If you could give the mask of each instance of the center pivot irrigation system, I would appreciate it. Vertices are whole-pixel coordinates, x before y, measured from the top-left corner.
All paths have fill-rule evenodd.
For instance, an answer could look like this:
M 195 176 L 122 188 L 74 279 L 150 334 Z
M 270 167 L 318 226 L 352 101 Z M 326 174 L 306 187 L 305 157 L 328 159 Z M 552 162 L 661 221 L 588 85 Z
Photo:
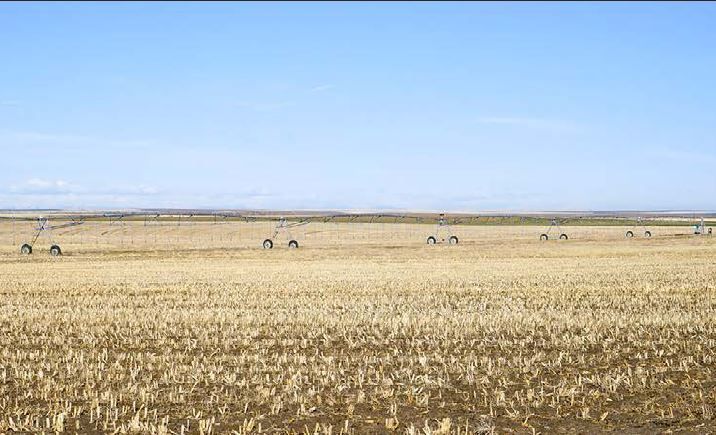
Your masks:
M 44 236 L 50 243 L 49 253 L 53 256 L 58 256 L 62 254 L 60 246 L 54 243 L 52 236 L 52 230 L 70 227 L 79 225 L 83 223 L 82 221 L 72 220 L 73 221 L 61 225 L 51 226 L 48 218 L 42 217 L 38 217 L 36 220 L 37 225 L 34 230 L 34 234 L 31 240 L 27 243 L 23 243 L 20 248 L 20 252 L 25 255 L 32 254 L 34 245 L 41 236 Z
M 712 227 L 706 228 L 704 218 L 702 217 L 699 224 L 695 225 L 694 226 L 694 234 L 697 235 L 711 235 L 712 233 Z
M 291 233 L 291 228 L 302 226 L 308 224 L 311 220 L 303 220 L 296 222 L 289 223 L 284 217 L 280 217 L 276 225 L 272 236 L 264 240 L 262 245 L 264 249 L 272 249 L 274 245 L 274 240 L 281 234 L 285 234 L 288 241 L 288 247 L 294 249 L 299 247 L 298 241 L 294 239 Z
M 507 223 L 515 225 L 524 224 L 531 219 L 534 224 L 549 220 L 549 228 L 538 237 L 543 241 L 555 239 L 568 241 L 568 234 L 560 227 L 568 222 L 584 223 L 583 219 L 588 219 L 594 225 L 609 221 L 613 224 L 628 226 L 628 222 L 633 222 L 633 228 L 625 232 L 626 238 L 633 238 L 638 228 L 646 239 L 653 235 L 646 227 L 645 215 L 632 212 L 619 213 L 611 212 L 553 212 L 514 214 L 457 214 L 449 220 L 444 213 L 409 213 L 405 214 L 385 213 L 360 213 L 294 212 L 287 218 L 285 214 L 262 212 L 251 213 L 230 211 L 226 212 L 197 210 L 142 210 L 137 212 L 84 214 L 80 213 L 50 212 L 44 216 L 34 216 L 29 212 L 11 216 L 6 213 L 0 216 L 0 222 L 12 220 L 13 234 L 17 222 L 31 222 L 35 225 L 31 236 L 20 245 L 20 254 L 31 255 L 39 239 L 47 240 L 50 256 L 62 256 L 62 249 L 53 237 L 53 230 L 84 225 L 90 222 L 107 222 L 110 226 L 124 224 L 129 220 L 143 221 L 145 227 L 167 221 L 179 226 L 201 221 L 214 224 L 232 221 L 245 222 L 275 222 L 272 232 L 260 244 L 265 249 L 272 249 L 279 240 L 284 240 L 289 249 L 299 248 L 299 242 L 290 230 L 313 223 L 393 223 L 436 224 L 435 230 L 424 239 L 428 245 L 440 244 L 457 245 L 459 240 L 452 230 L 453 225 L 472 225 L 480 223 L 495 224 Z M 649 219 L 679 218 L 686 219 L 696 218 L 695 214 L 689 216 L 655 212 L 648 216 Z M 700 223 L 694 226 L 694 234 L 711 235 L 713 229 L 707 228 L 702 216 Z M 50 220 L 63 223 L 52 226 Z
M 637 217 L 635 222 L 634 225 L 634 230 L 630 230 L 626 231 L 625 236 L 627 238 L 633 238 L 635 234 L 634 231 L 638 228 L 643 231 L 644 238 L 645 237 L 649 239 L 652 235 L 651 231 L 647 229 L 645 224 L 642 218 L 641 217 Z
M 437 227 L 434 235 L 428 236 L 427 240 L 427 244 L 433 245 L 439 242 L 445 242 L 447 238 L 448 244 L 458 244 L 458 240 L 457 236 L 453 235 L 448 221 L 443 213 L 441 213 L 438 218 Z
M 554 234 L 559 234 L 559 239 L 564 240 L 568 240 L 567 234 L 562 231 L 559 220 L 555 218 L 551 220 L 550 226 L 546 232 L 540 235 L 540 240 L 544 241 L 549 240 L 550 232 L 551 234 L 554 230 Z

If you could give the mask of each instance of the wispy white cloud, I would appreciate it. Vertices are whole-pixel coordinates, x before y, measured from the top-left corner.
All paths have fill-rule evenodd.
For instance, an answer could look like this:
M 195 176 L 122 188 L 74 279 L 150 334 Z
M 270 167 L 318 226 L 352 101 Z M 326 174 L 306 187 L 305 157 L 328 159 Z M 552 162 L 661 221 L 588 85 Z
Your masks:
M 23 182 L 7 186 L 0 186 L 0 209 L 35 209 L 58 208 L 73 209 L 128 208 L 253 208 L 257 209 L 277 207 L 283 205 L 289 208 L 300 208 L 305 198 L 296 198 L 286 194 L 277 194 L 263 187 L 248 187 L 237 189 L 231 192 L 215 193 L 167 190 L 148 185 L 125 185 L 85 186 L 59 179 L 50 179 L 32 178 Z
M 332 84 L 321 84 L 309 89 L 309 92 L 313 93 L 317 92 L 321 92 L 329 90 L 335 88 L 336 86 Z
M 53 180 L 49 180 L 37 178 L 31 178 L 23 183 L 11 185 L 8 190 L 11 194 L 45 194 L 68 193 L 72 191 L 73 187 L 67 182 L 61 179 Z
M 285 100 L 278 100 L 274 101 L 270 100 L 243 100 L 235 101 L 231 106 L 258 112 L 270 112 L 284 109 L 295 106 L 298 104 L 294 99 L 287 99 Z M 332 84 L 320 84 L 307 89 L 306 93 L 318 93 L 327 91 L 336 87 Z M 302 98 L 297 95 L 292 96 L 299 100 Z
M 292 101 L 261 102 L 251 101 L 239 101 L 232 104 L 236 107 L 243 108 L 258 112 L 268 112 L 282 109 L 296 105 L 296 103 Z
M 138 195 L 143 196 L 160 194 L 161 190 L 154 186 L 141 185 L 93 186 L 89 187 L 59 179 L 30 178 L 20 183 L 13 184 L 4 189 L 0 189 L 0 193 L 4 193 L 11 196 L 27 196 L 69 194 L 86 195 Z
M 32 131 L 14 131 L 10 132 L 3 132 L 1 136 L 7 139 L 12 139 L 25 142 L 37 142 L 58 144 L 77 143 L 84 143 L 92 140 L 92 138 L 88 136 L 53 133 L 49 133 Z
M 482 124 L 497 125 L 533 129 L 546 131 L 559 132 L 576 131 L 578 126 L 574 123 L 569 121 L 532 117 L 489 116 L 477 118 L 477 121 Z
M 127 139 L 105 138 L 79 134 L 74 134 L 34 131 L 16 131 L 0 130 L 0 140 L 5 144 L 22 147 L 29 147 L 36 146 L 45 147 L 49 146 L 60 147 L 64 150 L 92 148 L 99 146 L 106 148 L 147 148 L 157 145 L 156 141 L 144 139 Z
M 669 149 L 661 147 L 662 148 L 651 149 L 644 152 L 645 155 L 654 159 L 669 162 L 687 163 L 692 165 L 695 164 L 712 164 L 716 162 L 716 153 L 710 150 L 706 151 L 702 150 L 675 148 Z

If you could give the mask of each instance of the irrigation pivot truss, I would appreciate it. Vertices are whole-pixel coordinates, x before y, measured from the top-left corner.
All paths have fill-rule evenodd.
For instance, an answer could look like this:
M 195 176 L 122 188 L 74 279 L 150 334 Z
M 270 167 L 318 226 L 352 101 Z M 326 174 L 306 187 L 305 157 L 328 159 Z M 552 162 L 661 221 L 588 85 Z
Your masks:
M 457 228 L 473 225 L 529 225 L 546 227 L 546 231 L 539 233 L 539 240 L 570 240 L 564 225 L 617 225 L 629 227 L 625 234 L 627 239 L 639 235 L 649 239 L 653 232 L 646 225 L 693 225 L 693 234 L 712 235 L 711 225 L 716 213 L 704 212 L 541 212 L 508 213 L 496 212 L 446 214 L 430 212 L 397 212 L 265 211 L 152 209 L 128 211 L 72 212 L 54 210 L 32 211 L 0 211 L 0 238 L 5 233 L 15 248 L 23 255 L 31 255 L 37 244 L 43 241 L 51 256 L 61 256 L 63 251 L 55 235 L 71 236 L 71 245 L 80 246 L 93 242 L 99 250 L 107 239 L 116 244 L 138 246 L 140 241 L 148 247 L 155 247 L 163 242 L 170 241 L 178 245 L 183 241 L 191 248 L 198 236 L 191 229 L 200 227 L 205 229 L 233 225 L 227 234 L 207 229 L 212 241 L 219 239 L 234 242 L 239 235 L 245 240 L 253 240 L 250 245 L 270 249 L 279 244 L 296 250 L 307 239 L 338 234 L 349 229 L 353 239 L 364 240 L 371 238 L 386 239 L 398 224 L 410 224 L 411 232 L 405 237 L 431 245 L 441 244 L 457 245 L 459 241 Z M 172 229 L 181 227 L 181 231 Z

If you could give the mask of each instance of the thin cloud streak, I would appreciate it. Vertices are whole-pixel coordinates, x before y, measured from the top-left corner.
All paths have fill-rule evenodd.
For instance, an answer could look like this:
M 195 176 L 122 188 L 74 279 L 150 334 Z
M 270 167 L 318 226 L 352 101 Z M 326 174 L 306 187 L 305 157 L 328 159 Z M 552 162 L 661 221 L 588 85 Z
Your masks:
M 264 102 L 238 101 L 233 104 L 234 107 L 243 108 L 258 112 L 268 112 L 283 109 L 289 107 L 295 106 L 297 104 L 292 101 Z
M 478 123 L 492 125 L 497 125 L 527 128 L 539 130 L 559 132 L 576 131 L 577 127 L 575 123 L 559 120 L 555 120 L 542 118 L 526 117 L 513 117 L 491 116 L 477 118 Z
M 309 92 L 313 93 L 326 91 L 334 88 L 337 86 L 330 84 L 322 84 L 324 85 L 319 85 L 309 89 Z
M 72 183 L 62 179 L 54 179 L 30 178 L 23 183 L 10 185 L 7 189 L 0 190 L 0 192 L 8 196 L 20 197 L 25 196 L 36 196 L 64 194 L 87 195 L 139 195 L 143 196 L 152 195 L 159 195 L 161 190 L 153 186 L 141 185 L 131 185 L 108 187 L 87 187 Z
M 134 140 L 110 139 L 79 134 L 56 133 L 36 131 L 0 131 L 0 141 L 10 145 L 26 147 L 30 146 L 43 147 L 60 147 L 64 150 L 75 149 L 91 149 L 98 146 L 105 148 L 132 148 L 145 149 L 151 147 L 156 146 L 157 142 L 153 140 L 142 139 Z

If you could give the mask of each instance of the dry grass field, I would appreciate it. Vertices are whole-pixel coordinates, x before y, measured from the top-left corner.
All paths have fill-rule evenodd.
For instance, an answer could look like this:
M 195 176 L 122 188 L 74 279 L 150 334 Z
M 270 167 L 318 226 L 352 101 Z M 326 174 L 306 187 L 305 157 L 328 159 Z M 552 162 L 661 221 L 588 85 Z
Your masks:
M 689 228 L 653 228 L 653 239 L 624 239 L 625 227 L 567 227 L 571 240 L 539 242 L 540 227 L 456 227 L 461 243 L 456 246 L 426 246 L 423 240 L 433 227 L 309 225 L 295 232 L 303 247 L 292 251 L 281 245 L 268 252 L 258 247 L 270 228 L 261 223 L 230 231 L 220 225 L 138 228 L 140 224 L 70 228 L 55 234 L 66 255 L 52 259 L 40 243 L 32 257 L 16 253 L 22 237 L 5 224 L 0 231 L 0 431 L 91 433 L 396 433 L 407 434 L 666 432 L 715 433 L 716 424 L 716 238 L 685 235 Z

